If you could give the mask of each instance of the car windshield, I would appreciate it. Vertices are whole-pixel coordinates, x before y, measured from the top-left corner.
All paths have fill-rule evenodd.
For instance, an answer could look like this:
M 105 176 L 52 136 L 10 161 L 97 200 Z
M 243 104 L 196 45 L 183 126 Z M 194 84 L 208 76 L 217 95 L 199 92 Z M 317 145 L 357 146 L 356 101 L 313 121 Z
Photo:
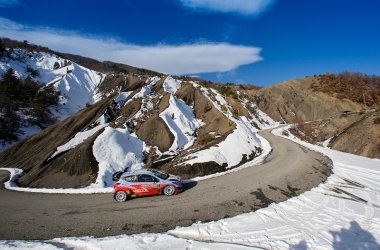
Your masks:
M 159 172 L 161 171 L 154 170 L 150 170 L 154 175 L 160 178 L 165 180 L 169 178 L 169 175 L 165 173 Z

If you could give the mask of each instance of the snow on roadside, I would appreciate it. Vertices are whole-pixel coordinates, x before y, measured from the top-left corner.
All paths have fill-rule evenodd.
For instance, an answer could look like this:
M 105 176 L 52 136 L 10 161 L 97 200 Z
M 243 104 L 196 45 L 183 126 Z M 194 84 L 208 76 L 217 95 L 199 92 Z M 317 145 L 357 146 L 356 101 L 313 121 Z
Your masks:
M 122 235 L 102 238 L 84 237 L 58 238 L 46 241 L 0 241 L 0 248 L 5 249 L 23 248 L 34 249 L 60 249 L 56 246 L 78 249 L 86 248 L 97 249 L 113 249 L 117 246 L 126 246 L 130 249 L 163 249 L 169 247 L 173 249 L 319 249 L 380 249 L 380 160 L 366 158 L 308 144 L 293 137 L 290 139 L 311 149 L 328 155 L 334 163 L 333 173 L 326 182 L 313 189 L 298 196 L 277 204 L 273 203 L 268 207 L 256 211 L 217 221 L 206 223 L 196 223 L 188 227 L 179 227 L 166 233 L 157 234 L 147 233 L 135 235 Z M 272 132 L 278 136 L 282 136 L 282 128 Z
M 70 188 L 56 188 L 52 189 L 46 188 L 30 188 L 18 187 L 16 183 L 16 180 L 24 174 L 23 170 L 22 169 L 14 168 L 0 168 L 0 171 L 8 171 L 10 174 L 10 180 L 4 183 L 4 187 L 10 190 L 24 192 L 39 193 L 62 194 L 84 194 L 107 193 L 111 193 L 113 192 L 113 188 L 101 188 L 87 187 L 78 189 Z M 1 248 L 1 242 L 0 244 L 0 250 Z
M 222 249 L 253 250 L 257 248 L 255 248 L 224 243 L 212 242 L 207 243 L 207 248 L 204 248 L 205 244 L 204 242 L 199 242 L 182 238 L 177 238 L 167 234 L 163 234 L 158 237 L 154 234 L 141 234 L 139 235 L 128 236 L 124 235 L 112 237 L 108 237 L 100 239 L 92 237 L 70 238 L 58 238 L 46 241 L 26 241 L 16 240 L 0 241 L 0 246 L 7 250 L 16 249 L 41 250 L 83 249 L 119 249 L 142 250 L 155 249 L 159 250 L 164 249 L 197 249 L 218 250 Z
M 290 139 L 313 150 L 320 152 L 330 157 L 334 164 L 333 173 L 326 182 L 313 189 L 298 196 L 277 204 L 272 203 L 269 207 L 261 209 L 257 211 L 218 221 L 204 224 L 198 223 L 186 228 L 178 228 L 168 232 L 174 236 L 190 240 L 208 242 L 216 242 L 274 249 L 379 249 L 380 235 L 380 160 L 366 158 L 308 144 L 293 137 Z M 282 128 L 273 131 L 275 135 L 282 136 Z
M 142 168 L 144 165 L 143 159 L 144 157 L 143 153 L 146 144 L 140 140 L 135 134 L 131 134 L 127 129 L 106 127 L 102 134 L 99 135 L 94 142 L 93 149 L 93 153 L 96 159 L 99 163 L 99 170 L 96 182 L 88 187 L 91 188 L 101 188 L 112 187 L 114 182 L 112 179 L 112 174 L 117 171 L 123 171 L 125 168 L 130 167 L 132 171 Z
M 175 138 L 173 143 L 169 150 L 172 151 L 180 150 L 189 148 L 193 144 L 195 140 L 195 130 L 204 124 L 203 122 L 195 118 L 195 116 L 192 108 L 183 101 L 176 98 L 170 93 L 169 107 L 162 112 L 159 116 L 163 119 L 168 127 Z

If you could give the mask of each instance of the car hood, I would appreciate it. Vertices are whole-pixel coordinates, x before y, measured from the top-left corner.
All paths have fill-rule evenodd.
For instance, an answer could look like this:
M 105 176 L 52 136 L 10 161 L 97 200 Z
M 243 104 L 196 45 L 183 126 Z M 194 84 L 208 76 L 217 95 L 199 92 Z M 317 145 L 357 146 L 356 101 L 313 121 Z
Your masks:
M 177 181 L 182 182 L 182 179 L 178 176 L 173 175 L 169 175 L 168 179 L 166 180 L 173 180 Z

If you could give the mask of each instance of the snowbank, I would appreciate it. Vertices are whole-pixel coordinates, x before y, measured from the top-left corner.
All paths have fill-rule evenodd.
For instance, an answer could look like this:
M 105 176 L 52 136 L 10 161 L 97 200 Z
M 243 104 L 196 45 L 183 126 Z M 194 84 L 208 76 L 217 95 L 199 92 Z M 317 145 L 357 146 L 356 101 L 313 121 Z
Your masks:
M 93 153 L 96 159 L 99 163 L 99 170 L 97 179 L 95 183 L 89 186 L 95 188 L 113 187 L 112 174 L 117 171 L 122 171 L 129 166 L 132 170 L 141 169 L 144 165 L 143 160 L 144 156 L 143 154 L 145 146 L 143 142 L 134 134 L 129 133 L 128 129 L 115 128 L 107 127 L 102 134 L 98 136 L 93 145 Z
M 10 180 L 4 183 L 4 187 L 7 189 L 17 191 L 24 192 L 39 193 L 43 193 L 60 194 L 58 193 L 67 194 L 84 194 L 107 193 L 111 193 L 113 192 L 113 188 L 101 188 L 89 187 L 77 189 L 65 189 L 61 188 L 57 189 L 41 188 L 30 188 L 18 187 L 15 182 L 18 178 L 24 174 L 23 170 L 22 169 L 14 168 L 0 168 L 0 170 L 7 171 L 10 173 Z M 0 247 L 1 249 L 1 245 L 0 243 Z

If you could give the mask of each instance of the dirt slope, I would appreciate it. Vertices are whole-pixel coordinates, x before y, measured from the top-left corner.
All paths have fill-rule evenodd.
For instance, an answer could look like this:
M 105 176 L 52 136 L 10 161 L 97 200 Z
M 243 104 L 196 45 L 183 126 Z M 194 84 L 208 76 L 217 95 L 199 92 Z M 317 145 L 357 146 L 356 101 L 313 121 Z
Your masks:
M 329 146 L 330 147 L 337 150 L 350 153 L 372 158 L 376 158 L 380 159 L 380 111 L 376 111 L 378 112 L 364 114 L 359 119 L 348 126 L 341 131 L 338 136 L 335 137 L 330 141 Z
M 321 92 L 317 92 L 311 89 L 311 84 L 318 79 L 312 77 L 306 77 L 306 78 L 290 80 L 282 83 L 273 85 L 256 91 L 255 92 L 254 98 L 259 108 L 269 115 L 274 119 L 278 121 L 293 122 L 295 117 L 299 117 L 306 121 L 311 121 L 330 117 L 343 111 L 350 110 L 358 111 L 363 108 L 363 104 L 353 102 L 349 100 L 345 99 L 342 100 Z
M 307 77 L 300 79 L 295 79 L 254 91 L 252 96 L 260 108 L 274 119 L 288 123 L 298 123 L 297 129 L 302 133 L 295 133 L 299 137 L 312 143 L 318 143 L 334 137 L 329 146 L 334 149 L 368 157 L 376 158 L 380 158 L 380 143 L 379 134 L 380 129 L 377 120 L 380 112 L 370 113 L 363 112 L 364 107 L 364 103 L 358 102 L 343 98 L 337 98 L 336 92 L 323 92 L 314 87 L 319 85 L 320 77 Z M 376 109 L 379 107 L 375 106 L 372 108 Z M 310 123 L 304 123 L 304 122 L 313 121 Z
M 15 167 L 20 168 L 28 173 L 19 179 L 19 184 L 22 186 L 28 186 L 33 184 L 47 170 L 48 166 L 55 165 L 54 173 L 62 172 L 67 173 L 67 177 L 85 174 L 91 174 L 94 168 L 91 164 L 91 159 L 83 160 L 86 164 L 82 167 L 74 168 L 75 167 L 67 168 L 67 165 L 56 164 L 53 162 L 59 159 L 62 155 L 48 162 L 49 157 L 54 153 L 57 147 L 67 142 L 77 133 L 82 131 L 94 122 L 99 117 L 103 114 L 112 101 L 113 100 L 108 98 L 103 100 L 54 125 L 27 139 L 19 143 L 0 154 L 1 167 Z M 76 186 L 81 185 L 82 181 L 80 180 Z M 83 169 L 89 170 L 84 172 Z M 73 163 L 72 166 L 77 165 Z M 86 155 L 81 156 L 86 157 Z

